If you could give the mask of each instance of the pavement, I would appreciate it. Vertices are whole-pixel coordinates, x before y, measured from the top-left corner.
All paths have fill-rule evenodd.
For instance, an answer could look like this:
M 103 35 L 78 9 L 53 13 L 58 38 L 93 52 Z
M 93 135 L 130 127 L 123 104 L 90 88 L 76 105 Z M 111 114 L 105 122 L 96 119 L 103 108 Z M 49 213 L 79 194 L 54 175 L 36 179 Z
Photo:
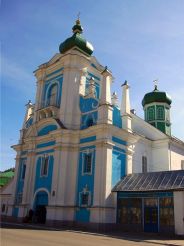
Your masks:
M 152 246 L 164 246 L 162 245 L 171 246 L 184 246 L 184 239 L 179 237 L 171 237 L 170 235 L 164 236 L 159 235 L 155 234 L 135 233 L 119 233 L 103 234 L 93 233 L 78 231 L 67 230 L 63 230 L 56 228 L 47 227 L 43 225 L 22 224 L 16 223 L 12 223 L 9 222 L 1 224 L 0 235 L 1 241 L 0 245 L 3 246 L 99 246 L 123 246 L 136 246 L 134 245 L 143 246 L 147 245 Z

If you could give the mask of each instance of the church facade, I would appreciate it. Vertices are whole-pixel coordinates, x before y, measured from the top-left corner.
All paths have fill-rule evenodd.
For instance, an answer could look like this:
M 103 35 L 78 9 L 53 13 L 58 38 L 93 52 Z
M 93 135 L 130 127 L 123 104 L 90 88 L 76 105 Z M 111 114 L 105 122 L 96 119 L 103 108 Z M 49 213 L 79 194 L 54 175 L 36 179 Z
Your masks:
M 59 52 L 51 60 L 39 66 L 34 73 L 37 80 L 37 87 L 35 105 L 30 102 L 26 105 L 26 113 L 20 135 L 19 144 L 12 146 L 17 153 L 15 177 L 8 186 L 1 191 L 2 203 L 8 207 L 0 213 L 19 218 L 25 217 L 31 208 L 37 216 L 37 222 L 56 223 L 64 223 L 70 225 L 76 224 L 94 228 L 106 226 L 110 228 L 116 224 L 118 228 L 127 229 L 133 225 L 136 230 L 153 231 L 170 230 L 180 234 L 184 234 L 184 170 L 184 142 L 171 136 L 171 127 L 170 114 L 171 100 L 167 93 L 159 91 L 156 85 L 153 91 L 144 96 L 142 103 L 145 114 L 144 120 L 137 116 L 130 107 L 129 86 L 126 80 L 121 87 L 122 93 L 121 106 L 119 107 L 117 93 L 111 93 L 111 87 L 113 76 L 110 70 L 106 66 L 102 66 L 93 55 L 93 46 L 81 36 L 83 30 L 79 19 L 73 27 L 73 35 L 62 43 L 59 48 Z M 160 181 L 154 178 L 160 175 Z M 164 179 L 166 184 L 160 185 Z

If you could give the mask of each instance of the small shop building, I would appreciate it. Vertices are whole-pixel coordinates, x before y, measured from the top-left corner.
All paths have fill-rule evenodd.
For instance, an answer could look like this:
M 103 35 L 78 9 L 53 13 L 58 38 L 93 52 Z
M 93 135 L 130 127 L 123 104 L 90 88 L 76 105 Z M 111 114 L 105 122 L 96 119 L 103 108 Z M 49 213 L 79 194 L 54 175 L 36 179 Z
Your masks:
M 118 228 L 124 231 L 131 231 L 158 232 L 163 232 L 180 234 L 183 230 L 184 224 L 184 170 L 178 170 L 176 171 L 172 171 L 158 172 L 135 174 L 130 175 L 126 176 L 114 187 L 113 192 L 117 192 L 117 220 Z

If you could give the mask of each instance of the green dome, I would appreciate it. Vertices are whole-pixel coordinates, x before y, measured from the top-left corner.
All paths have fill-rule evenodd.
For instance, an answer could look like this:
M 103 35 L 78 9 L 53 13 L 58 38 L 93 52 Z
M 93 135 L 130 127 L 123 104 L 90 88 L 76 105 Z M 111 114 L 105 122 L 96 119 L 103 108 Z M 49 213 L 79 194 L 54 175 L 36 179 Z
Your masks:
M 142 101 L 143 108 L 146 104 L 149 104 L 155 102 L 161 102 L 166 103 L 170 105 L 172 102 L 172 101 L 169 95 L 165 92 L 160 91 L 156 88 L 158 87 L 156 85 L 154 91 L 151 92 L 146 94 L 145 95 Z
M 69 38 L 64 41 L 64 42 L 60 44 L 59 49 L 60 53 L 62 54 L 64 53 L 75 46 L 76 46 L 89 55 L 91 55 L 93 52 L 93 46 L 87 41 L 86 40 L 81 34 L 83 30 L 83 29 L 80 23 L 80 20 L 77 20 L 75 25 L 74 25 L 72 29 L 74 34 Z

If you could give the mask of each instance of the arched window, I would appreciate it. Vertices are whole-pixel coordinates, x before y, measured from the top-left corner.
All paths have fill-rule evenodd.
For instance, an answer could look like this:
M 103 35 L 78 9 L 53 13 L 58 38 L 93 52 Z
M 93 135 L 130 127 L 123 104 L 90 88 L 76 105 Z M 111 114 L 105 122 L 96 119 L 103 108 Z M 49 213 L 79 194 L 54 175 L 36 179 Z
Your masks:
M 163 120 L 164 118 L 164 112 L 163 107 L 158 107 L 157 110 L 157 119 Z
M 57 84 L 55 84 L 50 88 L 48 98 L 48 105 L 55 106 L 57 103 Z
M 149 121 L 154 120 L 154 109 L 153 108 L 149 108 L 148 111 L 148 119 Z

